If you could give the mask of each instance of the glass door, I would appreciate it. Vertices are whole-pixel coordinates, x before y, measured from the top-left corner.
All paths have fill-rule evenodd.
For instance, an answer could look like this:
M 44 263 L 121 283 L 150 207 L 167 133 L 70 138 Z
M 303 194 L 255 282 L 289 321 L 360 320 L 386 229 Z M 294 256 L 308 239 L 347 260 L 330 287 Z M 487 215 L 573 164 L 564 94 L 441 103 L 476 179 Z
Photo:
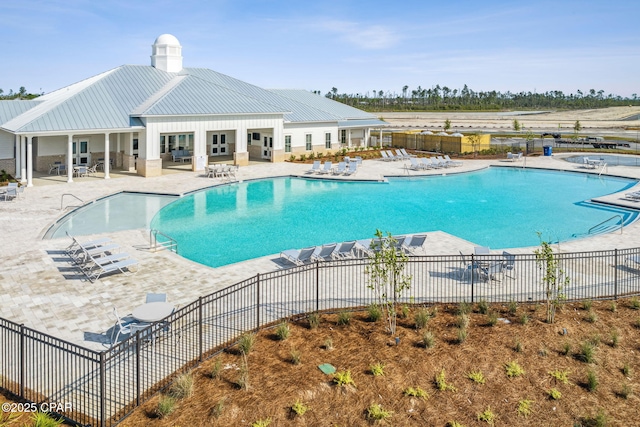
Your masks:
M 73 156 L 73 165 L 89 165 L 90 161 L 90 154 L 88 151 L 88 141 L 84 140 L 77 140 L 73 142 L 72 152 Z

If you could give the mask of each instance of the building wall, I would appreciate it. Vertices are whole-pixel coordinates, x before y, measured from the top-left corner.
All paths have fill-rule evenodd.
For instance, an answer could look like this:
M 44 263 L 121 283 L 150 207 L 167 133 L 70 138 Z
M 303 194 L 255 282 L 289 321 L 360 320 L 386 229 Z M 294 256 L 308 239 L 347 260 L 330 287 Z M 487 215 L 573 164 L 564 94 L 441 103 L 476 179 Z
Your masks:
M 14 159 L 14 154 L 15 138 L 14 134 L 13 134 L 0 130 L 0 159 Z
M 325 153 L 328 151 L 333 151 L 339 149 L 340 145 L 338 130 L 336 124 L 322 123 L 307 123 L 303 124 L 297 123 L 288 123 L 284 125 L 283 136 L 283 141 L 285 136 L 291 135 L 291 152 L 285 152 L 285 158 L 292 154 L 300 153 L 321 152 Z M 306 134 L 312 134 L 312 150 L 306 150 Z M 327 149 L 325 145 L 325 133 L 331 133 L 331 149 Z M 284 141 L 283 146 L 284 149 Z

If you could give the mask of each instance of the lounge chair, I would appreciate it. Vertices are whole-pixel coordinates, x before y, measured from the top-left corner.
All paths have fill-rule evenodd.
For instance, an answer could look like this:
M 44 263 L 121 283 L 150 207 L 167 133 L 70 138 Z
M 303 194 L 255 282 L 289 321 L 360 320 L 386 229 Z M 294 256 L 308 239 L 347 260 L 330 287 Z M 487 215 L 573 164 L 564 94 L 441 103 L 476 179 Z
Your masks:
M 323 168 L 318 170 L 317 172 L 320 174 L 327 174 L 331 172 L 332 170 L 332 162 L 330 161 L 326 161 Z
M 441 166 L 446 168 L 452 166 L 441 156 L 437 156 L 436 159 L 439 163 Z
M 331 244 L 327 244 L 317 248 L 313 255 L 312 255 L 311 259 L 317 261 L 327 261 L 332 259 L 332 255 L 338 245 L 335 243 L 331 243 Z
M 415 255 L 417 251 L 422 250 L 427 237 L 427 234 L 417 234 L 419 235 L 414 235 L 409 239 L 402 244 L 402 249 L 407 253 Z
M 358 164 L 358 165 L 362 165 L 362 159 L 363 161 L 362 157 L 358 156 L 357 157 L 356 155 L 355 160 Z
M 305 248 L 298 250 L 292 249 L 281 252 L 280 257 L 298 266 L 303 265 L 311 261 L 313 255 L 316 250 L 315 246 L 311 247 Z
M 94 282 L 104 275 L 111 273 L 118 272 L 126 274 L 131 271 L 130 266 L 138 265 L 138 261 L 132 258 L 129 258 L 118 262 L 107 264 L 103 266 L 97 266 L 91 270 L 86 273 L 88 279 L 92 282 Z
M 400 149 L 401 153 L 406 157 L 404 158 L 418 157 L 414 154 L 411 154 L 407 153 L 406 149 L 402 148 Z
M 640 191 L 634 191 L 636 192 L 627 193 L 625 194 L 625 198 L 635 201 L 639 201 L 640 199 Z
M 435 157 L 433 157 L 429 158 L 434 168 L 441 168 L 445 167 L 445 166 L 444 162 L 442 162 Z
M 396 149 L 396 150 L 395 154 L 396 158 L 403 160 L 408 159 L 411 157 L 407 154 L 406 156 L 400 149 Z
M 405 243 L 406 237 L 405 235 L 402 235 L 398 236 L 392 236 L 392 238 L 395 242 L 394 241 L 393 245 L 398 253 L 404 251 L 403 247 Z
M 402 159 L 393 154 L 391 150 L 386 150 L 387 152 L 387 154 L 391 160 L 396 161 L 394 160 L 398 160 Z
M 76 238 L 72 236 L 67 232 L 67 236 L 71 238 L 72 242 L 65 250 L 66 253 L 70 255 L 78 252 L 84 250 L 92 249 L 99 246 L 102 246 L 112 241 L 110 238 L 101 238 L 85 242 L 79 242 Z
M 356 245 L 356 241 L 350 241 L 341 243 L 339 247 L 333 252 L 332 257 L 334 259 L 345 259 L 354 257 L 354 250 Z
M 425 157 L 424 157 L 420 159 L 424 169 L 430 169 L 437 168 L 437 164 L 436 166 L 429 158 Z
M 101 246 L 98 246 L 92 249 L 84 249 L 70 256 L 75 263 L 83 265 L 89 263 L 92 258 L 96 258 L 103 257 L 108 255 L 112 255 L 121 247 L 117 244 L 114 243 Z
M 508 161 L 512 161 L 513 162 L 514 160 L 514 156 L 512 152 L 507 152 L 507 156 L 506 160 Z
M 321 163 L 319 160 L 315 160 L 312 165 L 311 169 L 307 170 L 306 173 L 314 173 L 319 171 L 320 169 Z
M 451 166 L 457 167 L 463 165 L 463 162 L 459 161 L 455 161 L 451 159 L 449 155 L 445 155 L 444 158 L 447 163 Z
M 380 153 L 382 157 L 383 162 L 384 161 L 390 161 L 395 160 L 391 157 L 389 157 L 389 156 L 384 150 L 380 150 Z
M 99 266 L 103 266 L 107 264 L 112 263 L 118 262 L 129 258 L 129 254 L 124 252 L 117 253 L 113 253 L 109 255 L 105 255 L 106 252 L 102 252 L 99 254 L 103 256 L 93 256 L 87 255 L 87 256 L 81 266 L 82 269 L 86 270 L 90 270 Z
M 333 176 L 334 175 L 337 175 L 345 173 L 346 169 L 346 162 L 339 162 L 337 168 L 332 171 Z
M 3 196 L 5 201 L 9 199 L 14 199 L 18 197 L 19 192 L 19 188 L 17 184 L 18 183 L 9 183 L 5 191 L 2 195 Z
M 348 165 L 347 170 L 343 173 L 346 175 L 353 175 L 357 173 L 358 165 L 359 164 L 355 161 L 351 161 Z
M 515 255 L 505 251 L 503 251 L 502 256 L 503 254 L 504 262 L 504 268 L 505 270 L 515 272 L 515 259 L 516 259 Z
M 421 162 L 420 162 L 415 158 L 411 157 L 410 159 L 409 157 L 410 163 L 410 164 L 408 167 L 409 169 L 414 170 L 424 170 L 426 169 L 426 165 L 425 165 Z

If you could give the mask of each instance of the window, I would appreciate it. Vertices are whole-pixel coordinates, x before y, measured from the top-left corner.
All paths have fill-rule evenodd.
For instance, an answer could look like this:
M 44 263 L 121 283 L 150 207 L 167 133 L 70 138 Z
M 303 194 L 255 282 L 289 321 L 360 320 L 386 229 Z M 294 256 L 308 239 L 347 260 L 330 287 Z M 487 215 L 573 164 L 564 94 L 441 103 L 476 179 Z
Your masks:
M 160 136 L 160 153 L 162 154 L 166 153 L 166 137 L 164 136 Z
M 138 138 L 134 138 L 133 141 L 133 150 L 138 150 L 139 148 L 139 140 Z
M 291 135 L 286 135 L 285 138 L 285 152 L 291 152 Z
M 341 144 L 346 144 L 347 142 L 346 129 L 342 129 L 341 132 L 340 140 Z
M 308 151 L 312 150 L 312 135 L 310 134 L 306 134 L 306 150 Z
M 326 133 L 325 136 L 325 148 L 330 149 L 331 147 L 331 133 Z

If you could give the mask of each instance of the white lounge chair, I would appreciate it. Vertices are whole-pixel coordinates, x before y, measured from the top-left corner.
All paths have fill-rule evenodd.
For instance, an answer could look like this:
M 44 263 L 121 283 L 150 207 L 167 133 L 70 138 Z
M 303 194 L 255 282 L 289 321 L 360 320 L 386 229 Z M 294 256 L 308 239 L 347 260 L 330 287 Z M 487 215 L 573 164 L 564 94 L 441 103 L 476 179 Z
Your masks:
M 395 161 L 396 160 L 401 160 L 397 156 L 393 154 L 391 150 L 386 150 L 387 152 L 387 154 L 391 160 Z
M 320 174 L 327 174 L 331 172 L 332 170 L 332 162 L 330 161 L 326 161 L 323 168 L 318 170 L 317 172 Z
M 451 166 L 457 167 L 463 165 L 463 162 L 459 161 L 455 161 L 451 159 L 449 155 L 445 155 L 444 158 L 447 163 Z
M 114 243 L 101 246 L 98 246 L 92 249 L 84 249 L 70 256 L 75 263 L 82 265 L 86 264 L 90 262 L 92 258 L 97 258 L 109 255 L 113 255 L 117 249 L 120 249 L 120 245 Z
M 101 252 L 100 256 L 88 256 L 87 258 L 81 266 L 82 269 L 88 270 L 111 263 L 114 263 L 129 258 L 129 254 L 124 252 L 118 253 L 113 253 L 109 255 L 105 255 L 104 256 L 105 252 Z
M 446 168 L 452 166 L 441 156 L 436 156 L 436 160 L 438 161 L 441 166 Z
M 415 154 L 410 154 L 405 150 L 407 149 L 401 148 L 400 150 L 402 153 L 406 158 L 417 157 Z
M 346 169 L 346 162 L 339 162 L 337 168 L 332 171 L 332 174 L 337 175 L 345 173 Z
M 357 161 L 351 161 L 348 165 L 347 170 L 343 173 L 346 175 L 352 175 L 356 174 L 358 169 L 358 165 Z
M 312 165 L 311 169 L 307 170 L 306 173 L 315 173 L 319 171 L 320 169 L 321 163 L 319 160 L 315 160 Z
M 404 154 L 400 149 L 396 149 L 395 155 L 396 157 L 397 158 L 401 160 L 409 159 L 411 157 L 409 156 Z
M 6 201 L 11 198 L 12 199 L 14 199 L 18 197 L 19 192 L 19 188 L 17 184 L 18 183 L 9 183 L 5 191 L 2 195 L 3 196 L 5 201 Z
M 636 192 L 627 193 L 625 194 L 625 198 L 635 201 L 639 201 L 640 199 L 640 191 L 634 191 Z
M 424 157 L 422 159 L 421 157 L 421 162 L 423 165 L 424 170 L 429 169 L 437 168 L 437 165 L 436 165 L 432 162 L 430 158 Z
M 333 243 L 329 244 L 323 245 L 317 249 L 312 256 L 312 260 L 321 261 L 327 261 L 331 259 L 333 253 L 336 249 L 338 243 Z
M 417 170 L 417 171 L 426 169 L 426 165 L 425 165 L 421 162 L 417 162 L 419 161 L 415 158 L 411 157 L 410 159 L 409 157 L 410 163 L 411 164 L 407 167 L 412 170 Z
M 280 257 L 296 265 L 303 265 L 311 261 L 313 255 L 316 250 L 315 246 L 311 247 L 305 248 L 298 250 L 292 249 L 281 252 Z
M 99 246 L 102 246 L 112 241 L 110 238 L 100 238 L 93 240 L 85 242 L 79 242 L 76 238 L 72 236 L 67 232 L 67 236 L 71 238 L 72 242 L 65 250 L 66 253 L 70 255 L 78 252 L 84 250 L 92 249 Z
M 334 252 L 331 256 L 335 259 L 345 259 L 354 257 L 354 249 L 356 245 L 356 241 L 349 241 L 347 242 L 342 242 L 338 248 Z
M 380 152 L 383 161 L 390 161 L 395 160 L 391 157 L 383 150 L 380 151 Z
M 402 249 L 407 253 L 415 255 L 417 251 L 422 250 L 427 237 L 427 234 L 418 234 L 413 236 L 402 244 Z
M 88 279 L 92 282 L 94 282 L 104 275 L 110 273 L 119 272 L 125 274 L 129 274 L 126 272 L 131 272 L 130 266 L 138 265 L 138 261 L 132 258 L 129 258 L 118 262 L 107 264 L 103 266 L 97 266 L 93 269 L 88 271 L 86 274 Z

